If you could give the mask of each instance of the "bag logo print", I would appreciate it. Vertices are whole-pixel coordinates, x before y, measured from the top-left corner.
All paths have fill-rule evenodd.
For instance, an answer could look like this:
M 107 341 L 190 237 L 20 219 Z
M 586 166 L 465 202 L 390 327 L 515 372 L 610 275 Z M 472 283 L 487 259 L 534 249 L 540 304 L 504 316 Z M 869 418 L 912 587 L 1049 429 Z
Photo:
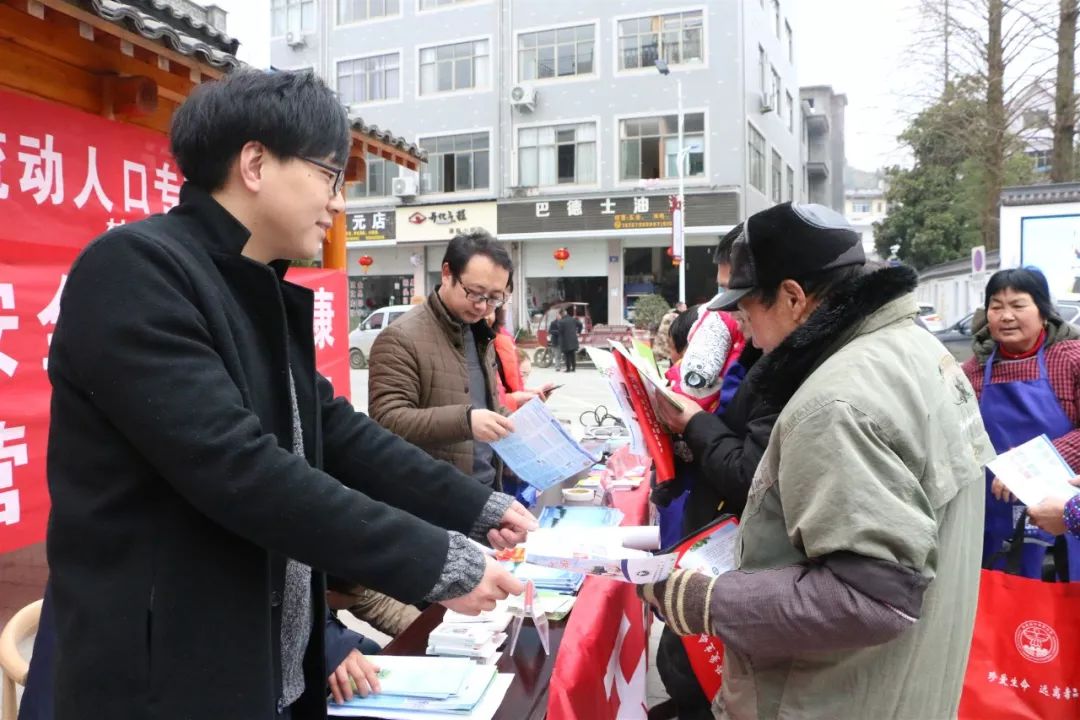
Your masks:
M 1026 659 L 1035 663 L 1042 664 L 1050 662 L 1056 658 L 1059 652 L 1059 639 L 1055 630 L 1049 625 L 1039 621 L 1030 620 L 1022 623 L 1018 626 L 1014 636 L 1014 640 L 1018 651 Z

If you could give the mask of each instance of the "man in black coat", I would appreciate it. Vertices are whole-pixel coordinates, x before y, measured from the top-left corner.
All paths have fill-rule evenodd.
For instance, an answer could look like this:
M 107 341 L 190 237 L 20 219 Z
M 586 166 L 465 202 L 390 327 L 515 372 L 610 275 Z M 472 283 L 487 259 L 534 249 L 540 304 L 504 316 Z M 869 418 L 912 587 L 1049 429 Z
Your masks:
M 583 329 L 581 321 L 577 318 L 569 314 L 563 309 L 558 312 L 560 316 L 557 323 L 559 347 L 563 355 L 566 372 L 576 372 L 576 355 L 580 347 L 579 336 Z
M 323 658 L 325 571 L 408 602 L 429 601 L 474 614 L 522 585 L 472 545 L 466 535 L 501 547 L 517 543 L 536 521 L 511 498 L 479 485 L 357 413 L 315 369 L 312 292 L 284 281 L 289 259 L 315 256 L 334 217 L 344 210 L 342 188 L 350 138 L 347 114 L 330 90 L 311 73 L 240 71 L 219 82 L 201 85 L 175 114 L 171 131 L 172 151 L 187 181 L 174 211 L 110 231 L 87 246 L 70 270 L 48 362 L 53 396 L 47 467 L 52 506 L 47 543 L 57 628 L 56 719 L 84 718 L 324 718 L 328 671 Z

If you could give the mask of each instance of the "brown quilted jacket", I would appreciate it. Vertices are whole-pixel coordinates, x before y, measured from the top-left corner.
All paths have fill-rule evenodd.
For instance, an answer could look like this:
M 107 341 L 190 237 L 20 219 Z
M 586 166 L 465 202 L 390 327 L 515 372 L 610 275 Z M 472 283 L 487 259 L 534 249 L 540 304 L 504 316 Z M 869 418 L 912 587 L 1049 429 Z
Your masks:
M 473 474 L 473 446 L 468 414 L 470 404 L 462 325 L 452 318 L 435 290 L 427 299 L 380 332 L 372 347 L 369 365 L 369 415 L 381 425 L 439 459 L 448 461 L 467 474 Z M 480 357 L 486 370 L 486 392 L 489 407 L 506 414 L 496 398 L 496 363 L 492 332 L 484 321 L 472 325 Z M 501 466 L 496 455 L 496 479 L 501 487 Z

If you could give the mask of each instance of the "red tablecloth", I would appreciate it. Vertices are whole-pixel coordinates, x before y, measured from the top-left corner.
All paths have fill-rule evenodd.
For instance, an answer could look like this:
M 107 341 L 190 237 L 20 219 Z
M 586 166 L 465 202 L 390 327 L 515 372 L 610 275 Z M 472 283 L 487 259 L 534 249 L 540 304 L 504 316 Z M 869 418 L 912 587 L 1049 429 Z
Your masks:
M 651 617 L 638 597 L 634 585 L 600 577 L 587 577 L 568 621 L 551 678 L 548 705 L 548 719 L 562 720 L 615 718 L 621 708 L 623 717 L 645 717 L 648 626 Z M 649 519 L 649 483 L 643 482 L 636 490 L 612 493 L 612 504 L 624 513 L 623 525 L 645 525 Z M 648 461 L 621 451 L 610 458 L 609 467 L 618 475 L 623 469 L 636 465 L 648 465 Z

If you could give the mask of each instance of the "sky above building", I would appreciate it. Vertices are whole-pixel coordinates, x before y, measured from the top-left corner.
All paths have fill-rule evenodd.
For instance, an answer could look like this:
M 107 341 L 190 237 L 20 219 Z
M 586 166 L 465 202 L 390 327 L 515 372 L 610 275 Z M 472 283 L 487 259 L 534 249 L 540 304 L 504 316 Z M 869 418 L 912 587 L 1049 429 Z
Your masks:
M 911 58 L 918 18 L 913 0 L 793 0 L 792 23 L 795 32 L 797 68 L 800 86 L 831 85 L 835 91 L 847 95 L 845 144 L 848 162 L 857 169 L 870 170 L 894 164 L 907 164 L 909 158 L 896 139 L 907 121 L 923 104 L 918 99 L 922 91 L 919 66 Z M 257 67 L 268 67 L 270 63 L 269 38 L 269 0 L 214 0 L 228 12 L 228 31 L 241 42 L 239 53 L 240 60 Z M 447 16 L 441 14 L 438 22 L 446 22 Z

